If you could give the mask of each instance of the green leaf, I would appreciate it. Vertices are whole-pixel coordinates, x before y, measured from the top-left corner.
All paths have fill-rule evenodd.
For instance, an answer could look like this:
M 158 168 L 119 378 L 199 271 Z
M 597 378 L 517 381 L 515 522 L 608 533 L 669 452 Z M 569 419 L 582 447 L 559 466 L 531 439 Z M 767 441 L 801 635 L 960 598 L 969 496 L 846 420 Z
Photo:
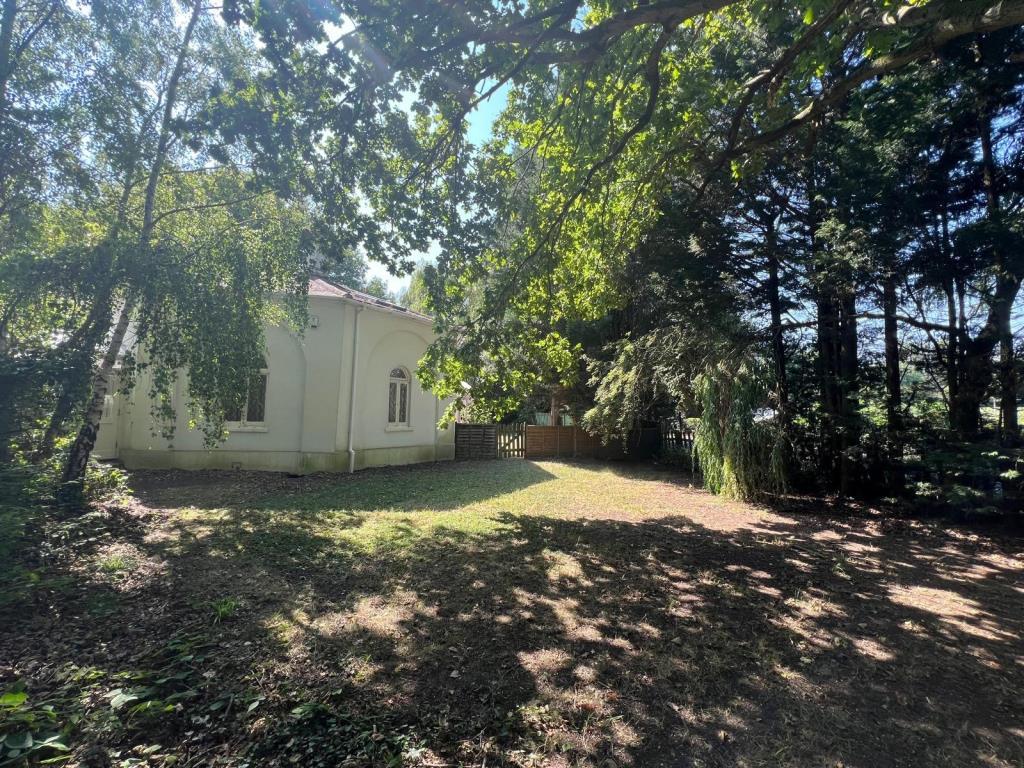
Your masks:
M 804 14 L 803 19 L 804 24 L 807 25 L 813 24 L 815 17 L 815 12 L 813 7 L 807 7 Z
M 26 750 L 32 747 L 34 742 L 31 732 L 25 731 L 18 733 L 14 733 L 7 736 L 4 741 L 4 746 L 9 749 L 16 750 Z
M 0 706 L 5 707 L 14 708 L 19 706 L 27 700 L 27 693 L 23 691 L 18 692 L 7 692 L 0 696 Z
M 111 692 L 111 705 L 112 709 L 116 710 L 121 708 L 130 702 L 138 700 L 140 696 L 129 691 L 125 691 L 121 689 L 117 689 L 116 691 Z
M 36 749 L 44 747 L 61 751 L 67 751 L 71 748 L 63 741 L 63 735 L 59 733 L 54 733 L 44 738 L 37 738 L 35 742 Z

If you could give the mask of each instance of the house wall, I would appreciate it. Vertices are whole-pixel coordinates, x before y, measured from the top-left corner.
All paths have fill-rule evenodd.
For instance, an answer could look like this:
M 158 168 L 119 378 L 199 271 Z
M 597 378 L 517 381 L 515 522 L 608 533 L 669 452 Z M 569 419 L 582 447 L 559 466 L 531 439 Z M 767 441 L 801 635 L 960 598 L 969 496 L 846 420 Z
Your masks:
M 354 345 L 352 334 L 359 305 L 336 299 L 312 296 L 308 312 L 319 320 L 316 327 L 307 328 L 302 337 L 284 328 L 269 328 L 266 332 L 268 375 L 264 425 L 231 430 L 226 440 L 210 450 L 203 445 L 202 431 L 188 427 L 187 382 L 182 374 L 173 393 L 176 412 L 175 436 L 170 442 L 156 435 L 147 393 L 151 382 L 143 373 L 131 397 L 118 403 L 116 455 L 130 468 L 232 469 L 237 468 L 306 473 L 316 471 L 349 471 L 348 418 Z M 430 326 L 397 314 L 365 308 L 360 312 L 356 383 L 356 402 L 353 434 L 354 468 L 450 459 L 454 456 L 454 430 L 435 430 L 440 404 L 413 379 L 411 390 L 411 429 L 395 433 L 387 430 L 387 383 L 389 370 L 399 364 L 414 372 L 432 337 Z
M 431 326 L 412 322 L 395 314 L 364 310 L 360 320 L 360 338 L 356 370 L 357 376 L 356 408 L 353 435 L 356 450 L 355 465 L 358 470 L 366 467 L 454 459 L 454 429 L 436 430 L 436 424 L 440 414 L 440 404 L 433 394 L 421 388 L 415 376 L 416 368 L 432 338 Z M 388 429 L 387 419 L 389 374 L 392 369 L 399 366 L 403 367 L 411 374 L 409 428 Z

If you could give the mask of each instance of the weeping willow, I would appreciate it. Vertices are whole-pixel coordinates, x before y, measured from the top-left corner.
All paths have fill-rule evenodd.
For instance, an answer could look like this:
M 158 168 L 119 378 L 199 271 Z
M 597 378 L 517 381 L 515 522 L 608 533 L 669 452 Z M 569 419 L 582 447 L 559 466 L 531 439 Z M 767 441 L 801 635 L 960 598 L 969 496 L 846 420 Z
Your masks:
M 717 494 L 732 498 L 750 498 L 785 490 L 785 437 L 776 419 L 768 416 L 770 374 L 763 363 L 754 358 L 745 358 L 739 362 L 717 363 L 699 375 L 694 382 L 696 398 L 702 415 L 695 433 L 694 450 L 707 488 Z

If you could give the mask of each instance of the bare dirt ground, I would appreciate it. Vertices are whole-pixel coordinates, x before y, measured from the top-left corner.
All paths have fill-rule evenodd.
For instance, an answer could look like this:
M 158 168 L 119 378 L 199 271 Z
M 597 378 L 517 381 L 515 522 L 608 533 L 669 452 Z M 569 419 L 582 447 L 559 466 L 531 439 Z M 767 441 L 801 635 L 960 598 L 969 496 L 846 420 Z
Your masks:
M 787 512 L 717 499 L 666 472 L 591 464 L 505 460 L 370 472 L 351 477 L 290 478 L 267 474 L 150 472 L 133 475 L 134 501 L 99 512 L 75 527 L 45 526 L 15 566 L 29 584 L 13 583 L 0 605 L 0 683 L 28 695 L 20 710 L 52 706 L 69 751 L 37 753 L 67 757 L 67 765 L 752 766 L 1024 766 L 1024 544 L 1007 534 L 898 520 L 809 500 Z

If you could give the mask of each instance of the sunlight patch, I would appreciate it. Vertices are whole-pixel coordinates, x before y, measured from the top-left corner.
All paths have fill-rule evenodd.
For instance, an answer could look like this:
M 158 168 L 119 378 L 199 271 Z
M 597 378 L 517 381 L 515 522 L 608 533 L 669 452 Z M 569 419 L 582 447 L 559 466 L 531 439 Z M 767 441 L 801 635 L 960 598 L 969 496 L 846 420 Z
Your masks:
M 548 581 L 556 582 L 562 579 L 576 580 L 581 586 L 590 586 L 591 582 L 586 577 L 582 566 L 576 558 L 564 552 L 546 549 L 541 553 L 548 565 L 547 572 Z
M 408 633 L 408 628 L 416 615 L 436 615 L 436 608 L 426 605 L 420 601 L 416 593 L 409 591 L 399 591 L 388 597 L 377 595 L 360 599 L 350 612 L 328 614 L 317 621 L 316 626 L 330 636 L 362 630 L 379 637 L 396 638 Z
M 875 661 L 884 662 L 892 661 L 897 657 L 891 651 L 874 639 L 859 637 L 851 639 L 852 644 L 860 654 Z
M 541 676 L 555 673 L 566 667 L 571 662 L 571 657 L 564 650 L 556 648 L 550 648 L 529 652 L 524 651 L 517 654 L 519 660 L 523 668 L 532 674 Z

